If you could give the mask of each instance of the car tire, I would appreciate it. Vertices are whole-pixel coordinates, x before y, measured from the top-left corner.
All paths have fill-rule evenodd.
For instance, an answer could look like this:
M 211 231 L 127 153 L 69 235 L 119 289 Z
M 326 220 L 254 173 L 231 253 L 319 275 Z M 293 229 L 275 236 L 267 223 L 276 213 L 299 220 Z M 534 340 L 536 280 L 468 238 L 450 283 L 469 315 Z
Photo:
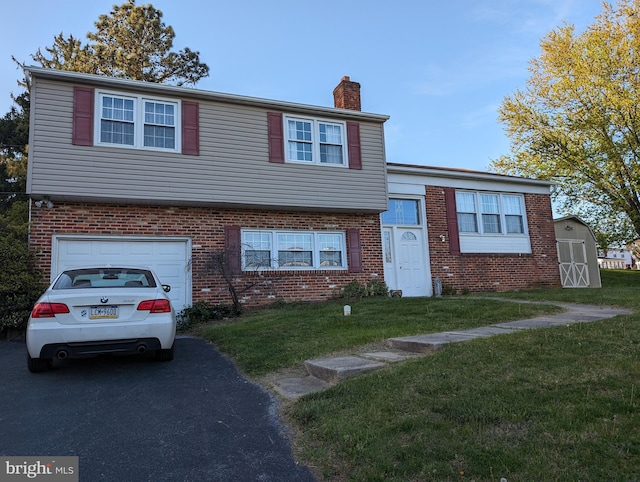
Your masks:
M 33 358 L 27 355 L 27 362 L 28 370 L 32 373 L 36 373 L 43 372 L 49 370 L 52 366 L 52 359 L 37 358 Z
M 155 352 L 155 359 L 158 361 L 172 361 L 174 357 L 174 346 L 173 346 L 169 349 L 160 349 Z

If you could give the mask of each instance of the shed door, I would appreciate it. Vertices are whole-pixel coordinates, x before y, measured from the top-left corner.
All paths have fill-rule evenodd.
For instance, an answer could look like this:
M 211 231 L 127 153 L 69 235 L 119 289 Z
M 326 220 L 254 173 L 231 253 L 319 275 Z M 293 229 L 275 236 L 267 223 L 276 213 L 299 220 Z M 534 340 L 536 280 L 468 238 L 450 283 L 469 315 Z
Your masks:
M 560 273 L 562 286 L 568 288 L 574 288 L 589 287 L 590 285 L 586 248 L 584 240 L 557 240 L 557 245 Z

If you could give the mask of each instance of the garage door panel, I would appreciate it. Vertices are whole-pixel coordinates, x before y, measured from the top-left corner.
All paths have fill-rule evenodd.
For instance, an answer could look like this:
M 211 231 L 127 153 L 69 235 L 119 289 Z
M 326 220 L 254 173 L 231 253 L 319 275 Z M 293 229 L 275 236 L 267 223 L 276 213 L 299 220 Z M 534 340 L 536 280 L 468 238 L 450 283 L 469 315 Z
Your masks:
M 98 239 L 65 237 L 54 237 L 54 244 L 57 245 L 56 254 L 52 268 L 52 277 L 65 269 L 80 266 L 99 264 L 148 266 L 153 269 L 159 276 L 161 283 L 171 285 L 169 296 L 177 312 L 183 309 L 191 302 L 190 283 L 190 274 L 187 268 L 189 256 L 187 240 L 137 239 L 114 239 L 102 238 Z
M 100 242 L 92 242 L 93 246 L 95 247 L 96 255 L 100 257 L 120 256 L 120 257 L 125 255 L 124 244 L 125 243 L 115 242 L 104 243 Z

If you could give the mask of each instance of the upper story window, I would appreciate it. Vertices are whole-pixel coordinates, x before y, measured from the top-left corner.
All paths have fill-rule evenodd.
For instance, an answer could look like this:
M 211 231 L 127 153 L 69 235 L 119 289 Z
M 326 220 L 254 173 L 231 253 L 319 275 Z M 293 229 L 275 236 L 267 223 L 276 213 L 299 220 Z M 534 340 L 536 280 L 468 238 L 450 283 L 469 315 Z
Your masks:
M 347 166 L 346 131 L 346 126 L 343 122 L 328 121 L 316 119 L 285 116 L 285 130 L 286 144 L 285 148 L 287 161 L 343 166 Z
M 313 269 L 346 268 L 346 253 L 345 232 L 331 232 L 242 230 L 242 252 L 243 268 L 247 270 L 260 269 Z
M 456 191 L 456 200 L 458 227 L 460 233 L 492 234 L 513 235 L 525 234 L 525 214 L 524 199 L 522 195 L 504 194 L 481 192 Z
M 102 91 L 97 97 L 98 106 L 96 110 L 98 119 L 97 125 L 97 144 L 104 144 L 175 151 L 179 145 L 179 103 L 175 101 L 170 101 L 139 96 L 116 94 Z

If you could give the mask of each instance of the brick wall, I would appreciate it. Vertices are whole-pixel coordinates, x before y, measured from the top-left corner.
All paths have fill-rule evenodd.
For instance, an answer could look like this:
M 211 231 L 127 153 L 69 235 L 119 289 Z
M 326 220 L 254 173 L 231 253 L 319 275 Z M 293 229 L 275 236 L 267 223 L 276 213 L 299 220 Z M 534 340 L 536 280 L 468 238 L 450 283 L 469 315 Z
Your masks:
M 208 266 L 213 253 L 225 252 L 224 226 L 239 225 L 243 228 L 341 231 L 351 228 L 359 228 L 362 256 L 362 273 L 350 273 L 345 270 L 279 271 L 256 273 L 244 273 L 233 278 L 237 287 L 251 287 L 239 295 L 247 305 L 259 305 L 277 300 L 296 301 L 318 301 L 331 298 L 339 288 L 355 279 L 363 283 L 373 279 L 383 279 L 379 215 L 333 214 L 263 211 L 228 210 L 150 206 L 132 206 L 65 203 L 57 202 L 53 209 L 33 209 L 30 247 L 35 252 L 38 268 L 48 276 L 51 268 L 51 235 L 58 234 L 106 235 L 113 236 L 175 236 L 190 237 L 192 241 L 192 274 L 193 302 L 227 303 L 231 301 L 227 287 L 220 275 L 212 274 Z
M 449 237 L 446 219 L 445 196 L 443 187 L 426 186 L 426 205 L 432 277 L 439 277 L 444 287 L 460 292 L 499 292 L 538 287 L 560 287 L 560 280 L 550 199 L 549 195 L 535 194 L 525 194 L 526 213 L 528 222 L 532 254 L 476 254 L 466 253 L 455 255 L 450 254 L 448 242 L 442 242 L 440 235 L 445 232 L 447 241 Z

